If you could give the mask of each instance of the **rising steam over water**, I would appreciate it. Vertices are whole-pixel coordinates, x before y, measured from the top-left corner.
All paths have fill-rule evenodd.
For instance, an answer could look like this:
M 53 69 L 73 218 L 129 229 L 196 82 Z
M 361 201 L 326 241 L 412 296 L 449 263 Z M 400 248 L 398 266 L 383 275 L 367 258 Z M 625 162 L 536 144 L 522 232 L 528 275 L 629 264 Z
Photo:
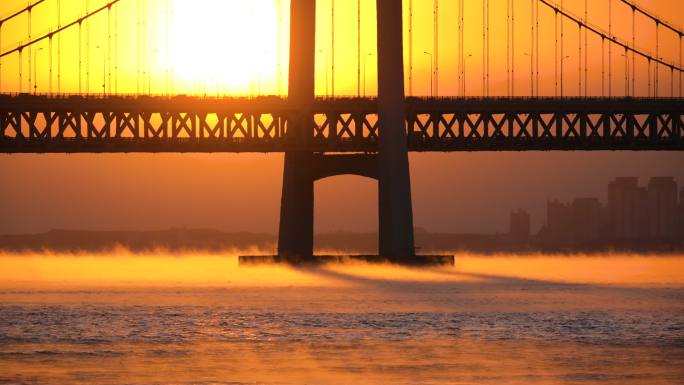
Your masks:
M 684 372 L 684 258 L 617 255 L 596 257 L 494 256 L 458 255 L 456 267 L 416 269 L 358 263 L 312 267 L 264 266 L 240 267 L 234 255 L 167 254 L 133 255 L 122 251 L 106 255 L 3 255 L 0 261 L 0 383 L 52 383 L 156 384 L 160 383 L 377 384 L 394 383 L 405 384 L 504 384 L 681 384 Z

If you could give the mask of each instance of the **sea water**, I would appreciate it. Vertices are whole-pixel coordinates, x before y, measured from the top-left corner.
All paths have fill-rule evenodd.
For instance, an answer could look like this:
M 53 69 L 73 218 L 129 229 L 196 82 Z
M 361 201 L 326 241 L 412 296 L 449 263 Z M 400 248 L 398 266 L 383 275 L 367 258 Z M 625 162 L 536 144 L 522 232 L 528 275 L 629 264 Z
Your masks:
M 616 384 L 684 384 L 684 258 L 676 256 L 492 256 L 457 255 L 457 266 L 425 269 L 359 263 L 305 267 L 274 265 L 240 267 L 235 255 L 204 255 L 200 253 L 132 255 L 123 251 L 104 255 L 5 255 L 0 257 L 0 383 L 45 384 Z

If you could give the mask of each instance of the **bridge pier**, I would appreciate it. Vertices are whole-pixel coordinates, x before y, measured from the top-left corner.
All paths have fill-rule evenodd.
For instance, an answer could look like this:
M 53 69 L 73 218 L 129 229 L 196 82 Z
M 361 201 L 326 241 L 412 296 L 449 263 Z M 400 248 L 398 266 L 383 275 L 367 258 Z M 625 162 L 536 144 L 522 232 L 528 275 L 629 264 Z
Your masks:
M 314 203 L 313 172 L 314 154 L 306 152 L 287 152 L 285 155 L 279 231 L 278 252 L 279 257 L 292 260 L 313 258 L 313 207 Z M 315 98 L 315 64 L 316 0 L 291 0 L 290 13 L 290 53 L 288 101 L 299 110 L 299 115 L 290 121 L 288 129 L 288 140 L 306 142 L 310 133 L 306 130 L 312 126 L 313 117 L 309 112 Z
M 278 248 L 279 256 L 288 259 L 309 259 L 313 258 L 314 206 L 314 183 L 312 165 L 314 161 L 313 154 L 302 152 L 289 153 L 285 155 L 279 231 Z
M 377 0 L 378 89 L 379 149 L 379 241 L 380 255 L 388 258 L 399 259 L 413 259 L 415 255 L 410 177 L 406 128 L 406 110 L 405 101 L 403 56 L 402 1 L 396 0 Z
M 355 175 L 378 179 L 378 160 L 376 154 L 343 154 L 333 155 L 306 153 L 291 153 L 286 155 L 284 170 L 278 249 L 279 257 L 294 261 L 313 259 L 314 183 L 318 180 L 339 175 Z
M 390 260 L 414 259 L 415 255 L 406 127 L 403 62 L 402 19 L 402 2 L 397 0 L 377 0 L 378 16 L 378 88 L 379 146 L 378 154 L 325 155 L 302 152 L 286 153 L 285 158 L 279 231 L 278 256 L 288 260 L 308 260 L 313 258 L 314 204 L 314 181 L 327 177 L 344 174 L 352 174 L 375 178 L 379 183 L 379 240 L 380 256 Z M 288 99 L 299 109 L 300 117 L 291 121 L 289 135 L 293 140 L 307 141 L 313 117 L 310 112 L 314 97 L 315 26 L 315 0 L 291 0 L 290 82 Z

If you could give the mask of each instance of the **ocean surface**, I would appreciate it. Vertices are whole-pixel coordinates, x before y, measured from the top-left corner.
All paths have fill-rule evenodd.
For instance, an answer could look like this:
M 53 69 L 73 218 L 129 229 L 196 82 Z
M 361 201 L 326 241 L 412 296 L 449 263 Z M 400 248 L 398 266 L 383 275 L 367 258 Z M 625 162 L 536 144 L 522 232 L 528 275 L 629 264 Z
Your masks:
M 0 384 L 655 384 L 684 384 L 684 257 L 605 256 L 601 257 L 498 256 L 492 257 L 461 255 L 455 267 L 412 269 L 387 265 L 348 264 L 301 268 L 278 266 L 240 267 L 233 255 L 129 255 L 123 252 L 105 256 L 71 255 L 0 255 Z

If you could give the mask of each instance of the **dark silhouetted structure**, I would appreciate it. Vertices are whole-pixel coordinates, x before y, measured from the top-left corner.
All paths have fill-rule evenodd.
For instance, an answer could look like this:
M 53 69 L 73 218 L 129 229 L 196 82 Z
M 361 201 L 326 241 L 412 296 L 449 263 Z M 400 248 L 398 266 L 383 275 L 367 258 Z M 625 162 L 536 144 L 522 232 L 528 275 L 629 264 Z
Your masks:
M 381 257 L 396 260 L 415 258 L 415 254 L 406 132 L 403 128 L 405 123 L 402 23 L 402 3 L 394 0 L 378 0 L 378 96 L 377 103 L 378 125 L 376 154 L 327 155 L 304 149 L 299 151 L 286 151 L 281 210 L 278 249 L 279 256 L 291 259 L 309 259 L 313 257 L 314 181 L 341 174 L 352 174 L 377 179 L 379 184 L 379 249 Z M 312 142 L 308 132 L 314 125 L 314 85 L 316 0 L 293 0 L 291 4 L 291 41 L 289 97 L 289 106 L 297 110 L 290 120 L 290 140 L 302 144 Z M 328 116 L 329 121 L 339 121 L 337 116 Z
M 314 174 L 312 168 L 323 160 L 316 157 L 312 152 L 292 150 L 285 153 L 279 232 L 278 252 L 281 257 L 309 259 L 313 256 L 313 246 Z M 315 47 L 315 27 L 316 0 L 292 0 L 291 6 L 289 90 L 288 95 L 289 101 L 296 110 L 292 112 L 289 127 L 291 140 L 303 142 L 307 139 L 306 129 L 312 124 L 311 112 L 314 97 Z
M 541 235 L 547 243 L 564 246 L 581 243 L 584 243 L 597 240 L 601 235 L 601 229 L 604 222 L 603 217 L 604 210 L 597 198 L 579 198 L 574 200 L 571 204 L 562 203 L 556 200 L 547 203 L 547 220 L 546 224 L 541 231 Z
M 570 204 L 561 203 L 557 200 L 547 202 L 547 216 L 546 225 L 543 230 L 545 239 L 547 239 L 550 243 L 558 245 L 565 245 L 570 243 L 572 239 L 572 226 L 573 218 Z
M 576 243 L 585 243 L 597 240 L 601 237 L 602 226 L 606 222 L 603 215 L 604 210 L 598 198 L 578 198 L 573 201 L 572 206 L 572 218 L 573 240 Z
M 681 244 L 677 239 L 684 240 L 684 189 L 677 197 L 678 187 L 673 177 L 652 177 L 646 187 L 640 187 L 638 177 L 619 177 L 608 184 L 608 201 L 605 208 L 597 198 L 576 198 L 571 205 L 555 201 L 547 202 L 547 221 L 540 231 L 539 237 L 546 245 L 562 246 L 575 245 L 628 244 L 637 249 L 642 246 L 651 247 L 654 242 L 662 241 L 673 246 Z
M 679 234 L 684 240 L 684 186 L 680 192 L 679 199 L 678 219 L 679 225 Z
M 327 155 L 309 150 L 291 151 L 285 152 L 285 162 L 278 248 L 279 256 L 291 259 L 308 259 L 313 257 L 314 184 L 316 180 L 342 174 L 351 174 L 377 179 L 379 184 L 380 226 L 379 236 L 380 256 L 395 259 L 413 258 L 415 254 L 413 235 L 413 215 L 411 207 L 411 190 L 408 163 L 408 150 L 405 131 L 404 82 L 401 2 L 389 0 L 378 0 L 378 98 L 377 103 L 378 125 L 376 154 Z M 316 49 L 316 0 L 293 0 L 291 4 L 291 38 L 289 107 L 297 110 L 290 118 L 290 141 L 302 144 L 312 142 L 308 132 L 314 124 L 314 68 Z
M 407 137 L 405 128 L 406 116 L 404 80 L 403 29 L 402 1 L 393 0 L 377 0 L 378 70 L 378 117 L 380 131 L 378 135 L 379 201 L 380 230 L 379 235 L 379 247 L 381 255 L 413 258 L 415 254 L 410 180 L 409 169 Z
M 0 95 L 0 153 L 115 153 L 138 152 L 204 152 L 377 153 L 383 129 L 378 123 L 379 99 L 326 99 L 310 101 L 307 121 L 312 129 L 297 132 L 297 119 L 302 119 L 302 108 L 295 107 L 296 93 L 290 100 L 273 97 L 250 99 L 177 97 L 82 97 L 44 97 L 23 94 L 18 96 Z M 681 121 L 684 111 L 684 103 L 676 99 L 636 98 L 483 98 L 408 98 L 405 103 L 408 151 L 442 152 L 459 151 L 599 151 L 603 150 L 658 151 L 684 151 L 684 132 Z M 652 123 L 643 127 L 618 122 L 644 119 Z
M 510 217 L 509 234 L 511 238 L 518 240 L 525 240 L 530 238 L 531 232 L 531 222 L 529 213 L 526 210 L 519 209 L 511 212 Z
M 610 235 L 615 238 L 638 238 L 643 237 L 647 234 L 648 228 L 648 224 L 647 189 L 638 186 L 638 177 L 620 177 L 609 183 L 608 188 L 608 200 L 607 207 L 610 225 Z
M 677 216 L 678 208 L 677 184 L 673 177 L 654 177 L 649 181 L 647 194 L 648 222 L 649 226 L 648 233 L 649 237 L 662 238 L 671 238 L 678 235 L 678 220 Z

